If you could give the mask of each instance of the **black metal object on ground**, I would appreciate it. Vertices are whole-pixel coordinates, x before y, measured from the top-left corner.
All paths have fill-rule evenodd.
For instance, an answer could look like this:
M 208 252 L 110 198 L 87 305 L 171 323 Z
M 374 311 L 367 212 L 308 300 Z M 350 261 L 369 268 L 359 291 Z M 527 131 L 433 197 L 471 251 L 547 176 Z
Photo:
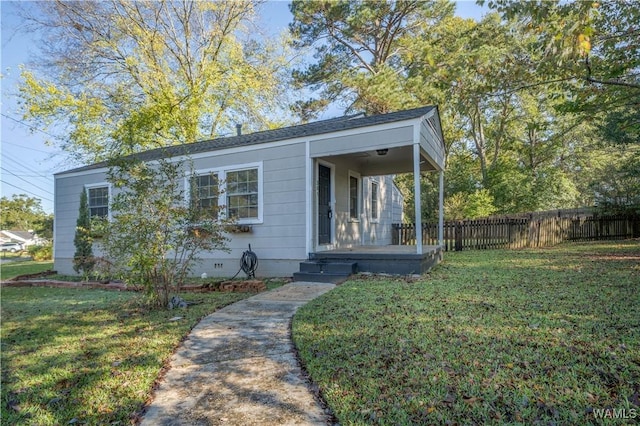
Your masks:
M 240 268 L 236 274 L 231 278 L 231 280 L 235 279 L 241 271 L 245 273 L 249 279 L 255 278 L 255 272 L 258 266 L 258 260 L 257 255 L 251 250 L 251 246 L 249 243 L 249 249 L 243 252 L 240 261 Z

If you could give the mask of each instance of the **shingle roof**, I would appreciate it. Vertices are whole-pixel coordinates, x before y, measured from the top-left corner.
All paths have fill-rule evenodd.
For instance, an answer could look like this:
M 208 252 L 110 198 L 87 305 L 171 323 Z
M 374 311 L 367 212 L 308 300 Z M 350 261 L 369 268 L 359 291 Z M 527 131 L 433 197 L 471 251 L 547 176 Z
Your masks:
M 19 239 L 25 241 L 25 242 L 30 240 L 34 238 L 33 234 L 27 231 L 17 230 L 4 230 L 0 231 L 1 234 L 12 239 Z
M 253 145 L 346 130 L 413 119 L 424 116 L 437 106 L 426 106 L 418 108 L 390 113 L 363 117 L 359 115 L 341 117 L 299 125 L 235 136 L 159 148 L 132 155 L 138 159 L 144 161 L 150 161 L 165 157 L 172 157 L 214 151 L 233 147 Z M 107 167 L 108 162 L 97 163 L 58 173 L 58 175 Z

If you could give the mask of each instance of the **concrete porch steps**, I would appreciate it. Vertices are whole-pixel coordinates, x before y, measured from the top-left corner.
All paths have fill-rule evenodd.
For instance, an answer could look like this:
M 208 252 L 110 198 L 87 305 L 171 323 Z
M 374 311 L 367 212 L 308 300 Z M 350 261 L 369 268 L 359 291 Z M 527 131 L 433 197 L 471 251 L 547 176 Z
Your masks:
M 344 281 L 351 275 L 357 272 L 357 262 L 334 262 L 322 260 L 310 260 L 300 263 L 300 271 L 293 274 L 294 281 L 320 282 L 325 283 L 340 283 Z

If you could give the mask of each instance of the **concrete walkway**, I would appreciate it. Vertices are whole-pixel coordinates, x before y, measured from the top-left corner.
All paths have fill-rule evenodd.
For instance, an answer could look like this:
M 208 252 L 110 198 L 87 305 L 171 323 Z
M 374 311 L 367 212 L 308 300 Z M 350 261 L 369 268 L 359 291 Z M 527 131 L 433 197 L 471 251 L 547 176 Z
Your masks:
M 297 308 L 336 286 L 329 284 L 296 282 L 260 294 L 228 306 L 206 317 L 196 326 L 171 359 L 170 367 L 158 389 L 141 423 L 146 426 L 168 425 L 327 425 L 328 417 L 309 389 L 294 354 L 290 334 L 290 321 Z

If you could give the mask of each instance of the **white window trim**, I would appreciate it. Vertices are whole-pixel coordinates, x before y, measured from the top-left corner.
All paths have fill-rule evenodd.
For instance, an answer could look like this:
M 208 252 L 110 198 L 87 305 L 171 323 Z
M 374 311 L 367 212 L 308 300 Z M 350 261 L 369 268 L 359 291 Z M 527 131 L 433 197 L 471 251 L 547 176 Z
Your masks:
M 370 219 L 371 223 L 379 223 L 380 219 L 381 209 L 380 210 L 381 198 L 380 196 L 381 192 L 381 187 L 380 182 L 376 179 L 370 179 L 369 192 L 369 205 Z M 374 219 L 373 212 L 374 214 L 373 205 L 373 193 L 374 195 L 373 187 L 374 183 L 377 187 L 377 201 L 376 216 Z
M 221 181 L 221 169 L 215 168 L 210 168 L 208 169 L 203 169 L 195 170 L 186 174 L 184 178 L 185 198 L 185 205 L 189 206 L 191 202 L 191 179 L 196 176 L 200 176 L 204 175 L 215 174 L 218 178 L 219 184 Z M 218 200 L 218 208 L 219 206 L 218 216 L 219 218 L 223 217 L 226 213 L 225 205 L 222 201 L 223 199 L 222 186 L 220 183 L 219 187 Z
M 90 209 L 91 207 L 89 203 L 89 189 L 102 188 L 107 187 L 108 191 L 108 202 L 107 207 L 108 209 L 107 220 L 111 221 L 112 217 L 112 187 L 111 183 L 107 182 L 98 182 L 100 183 L 86 184 L 84 186 L 84 190 L 87 196 L 87 203 L 90 214 Z
M 262 224 L 264 211 L 264 187 L 263 162 L 255 162 L 253 163 L 246 163 L 213 168 L 200 169 L 196 169 L 186 175 L 184 179 L 185 191 L 185 202 L 189 204 L 191 194 L 190 181 L 191 177 L 208 174 L 216 174 L 220 183 L 220 187 L 218 201 L 220 209 L 219 219 L 224 219 L 227 215 L 228 210 L 226 204 L 227 195 L 226 186 L 226 177 L 227 173 L 253 169 L 257 169 L 258 179 L 258 218 L 250 218 L 238 219 L 236 223 L 241 224 Z
M 347 201 L 349 218 L 349 222 L 355 223 L 360 222 L 362 211 L 362 179 L 360 174 L 351 170 L 348 170 L 348 190 Z M 358 179 L 357 187 L 356 212 L 356 218 L 351 217 L 351 176 Z

